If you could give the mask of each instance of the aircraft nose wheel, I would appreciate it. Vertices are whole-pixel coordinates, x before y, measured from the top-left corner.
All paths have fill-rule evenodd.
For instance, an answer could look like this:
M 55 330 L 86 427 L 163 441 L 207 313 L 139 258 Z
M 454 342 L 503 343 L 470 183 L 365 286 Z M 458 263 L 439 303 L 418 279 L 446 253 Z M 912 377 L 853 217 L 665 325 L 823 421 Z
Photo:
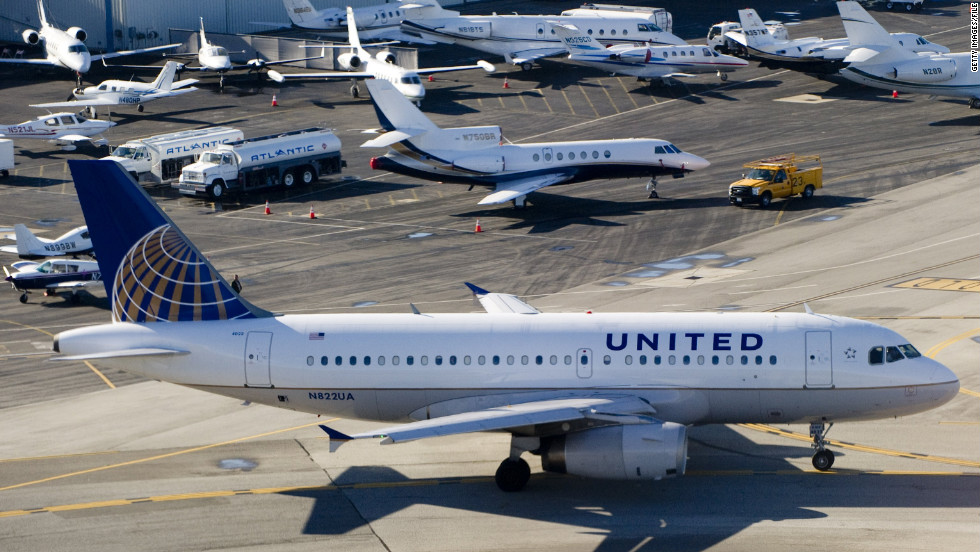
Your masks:
M 508 458 L 503 461 L 498 468 L 495 474 L 495 482 L 500 489 L 505 492 L 516 492 L 522 490 L 526 485 L 530 476 L 530 469 L 528 463 L 521 458 L 514 459 Z
M 815 452 L 812 458 L 812 464 L 818 471 L 828 471 L 833 465 L 835 458 L 835 456 L 832 451 L 825 450 Z
M 832 451 L 826 449 L 826 435 L 832 427 L 833 423 L 826 425 L 820 422 L 810 424 L 810 434 L 813 439 L 812 446 L 815 450 L 812 460 L 812 465 L 819 471 L 827 471 L 834 465 L 835 456 Z
M 651 178 L 647 184 L 645 189 L 649 192 L 648 199 L 655 199 L 659 198 L 657 190 L 657 182 L 655 178 Z
M 26 292 L 22 294 L 19 299 L 21 303 L 27 303 L 29 297 L 27 292 L 26 294 Z

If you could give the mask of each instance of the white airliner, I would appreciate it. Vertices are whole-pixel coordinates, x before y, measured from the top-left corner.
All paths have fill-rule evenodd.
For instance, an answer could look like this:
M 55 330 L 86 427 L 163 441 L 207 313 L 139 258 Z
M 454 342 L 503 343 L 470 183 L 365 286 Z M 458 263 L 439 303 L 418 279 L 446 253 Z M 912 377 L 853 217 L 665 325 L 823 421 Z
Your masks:
M 419 75 L 476 69 L 481 69 L 493 73 L 495 68 L 490 63 L 481 60 L 475 65 L 426 68 L 413 70 L 397 65 L 395 55 L 384 49 L 373 56 L 362 47 L 357 29 L 355 25 L 352 8 L 348 7 L 347 22 L 351 52 L 340 54 L 337 58 L 337 62 L 345 72 L 326 72 L 282 74 L 273 70 L 268 71 L 269 78 L 277 82 L 283 82 L 287 79 L 352 79 L 351 96 L 358 97 L 359 93 L 355 79 L 372 78 L 384 80 L 390 83 L 407 98 L 418 103 L 424 98 L 425 90 Z
M 666 84 L 669 78 L 694 76 L 694 73 L 716 73 L 723 80 L 727 80 L 727 73 L 748 66 L 748 62 L 737 57 L 720 54 L 707 46 L 685 45 L 656 46 L 636 45 L 616 45 L 605 47 L 592 37 L 569 25 L 554 24 L 553 27 L 569 53 L 569 60 L 580 62 L 613 74 L 620 74 L 634 76 L 640 78 L 661 78 Z
M 80 27 L 70 27 L 66 32 L 48 23 L 43 5 L 43 0 L 38 0 L 38 9 L 41 26 L 39 30 L 29 29 L 23 31 L 22 35 L 25 42 L 31 45 L 40 45 L 45 49 L 46 59 L 0 58 L 0 63 L 11 63 L 51 65 L 65 67 L 80 75 L 89 71 L 92 60 L 100 60 L 169 49 L 179 46 L 178 44 L 124 51 L 110 52 L 92 56 L 84 44 L 87 34 L 85 30 Z
M 808 72 L 836 74 L 845 64 L 845 59 L 856 47 L 848 38 L 826 39 L 811 37 L 781 40 L 774 37 L 771 29 L 766 26 L 754 9 L 738 10 L 743 32 L 742 34 L 725 34 L 744 46 L 748 56 L 762 60 L 763 65 L 770 67 L 783 67 Z M 912 52 L 949 52 L 948 48 L 931 42 L 919 35 L 912 33 L 895 33 L 891 35 L 898 46 Z
M 16 253 L 20 258 L 29 259 L 36 259 L 54 256 L 76 256 L 82 254 L 91 254 L 93 250 L 92 242 L 86 226 L 77 227 L 57 238 L 52 239 L 42 238 L 37 236 L 23 224 L 14 224 L 14 235 L 17 243 L 12 246 L 0 246 L 0 251 L 8 253 Z
M 98 85 L 84 88 L 77 88 L 72 92 L 76 100 L 38 104 L 31 104 L 32 107 L 48 108 L 55 107 L 136 105 L 139 112 L 144 111 L 144 104 L 149 101 L 179 95 L 196 90 L 191 84 L 199 82 L 195 79 L 187 79 L 176 82 L 173 81 L 179 63 L 168 60 L 155 80 L 151 83 L 116 80 L 110 80 L 104 81 Z
M 959 382 L 952 370 L 922 355 L 898 333 L 866 321 L 813 313 L 542 313 L 513 296 L 491 293 L 471 285 L 488 313 L 456 314 L 413 313 L 273 315 L 243 300 L 148 195 L 113 161 L 69 160 L 78 196 L 96 246 L 114 322 L 66 331 L 55 336 L 54 349 L 66 361 L 88 361 L 177 384 L 258 403 L 311 413 L 405 424 L 351 436 L 357 438 L 384 437 L 383 444 L 469 432 L 498 431 L 512 434 L 510 452 L 495 474 L 498 486 L 508 492 L 522 489 L 531 473 L 522 453 L 540 454 L 544 470 L 610 479 L 650 480 L 683 475 L 687 456 L 686 425 L 714 423 L 808 423 L 814 439 L 814 467 L 827 471 L 835 458 L 824 441 L 828 423 L 890 418 L 933 409 L 958 395 Z M 329 429 L 332 449 L 350 437 Z
M 909 93 L 968 98 L 970 108 L 980 108 L 980 74 L 976 70 L 976 52 L 966 52 L 942 54 L 916 53 L 905 48 L 856 2 L 837 2 L 847 35 L 855 49 L 844 60 L 848 65 L 840 74 L 849 80 L 872 87 Z
M 603 45 L 642 42 L 652 45 L 676 44 L 685 45 L 685 41 L 659 26 L 655 21 L 664 19 L 657 14 L 613 9 L 577 9 L 567 11 L 560 15 L 473 15 L 463 16 L 454 11 L 445 10 L 441 13 L 426 12 L 422 18 L 406 17 L 402 22 L 401 29 L 410 35 L 437 42 L 464 46 L 481 51 L 503 56 L 508 63 L 519 65 L 525 70 L 531 70 L 534 60 L 544 57 L 562 55 L 565 50 L 557 34 L 550 26 L 551 21 L 574 26 L 599 40 Z
M 109 142 L 101 134 L 116 124 L 110 121 L 94 119 L 88 119 L 81 114 L 66 112 L 61 112 L 52 114 L 39 116 L 33 120 L 13 125 L 0 124 L 0 138 L 23 139 L 43 139 L 60 146 L 66 151 L 71 151 L 75 149 L 78 142 L 90 141 L 95 145 L 104 145 Z
M 404 17 L 423 17 L 427 11 L 443 11 L 435 0 L 400 0 L 396 3 L 389 3 L 353 8 L 355 23 L 362 39 L 369 40 L 378 39 L 419 42 L 419 39 L 401 32 L 399 26 Z M 344 8 L 330 7 L 317 11 L 308 0 L 283 0 L 284 7 L 293 26 L 298 28 L 317 31 L 319 35 L 332 38 L 348 38 L 348 14 Z
M 516 207 L 524 207 L 527 194 L 550 185 L 608 178 L 648 177 L 652 197 L 656 197 L 656 176 L 663 175 L 681 177 L 688 172 L 708 167 L 708 161 L 693 154 L 684 152 L 669 142 L 656 139 L 620 139 L 517 144 L 505 143 L 499 126 L 439 128 L 420 111 L 384 81 L 372 80 L 367 83 L 384 134 L 363 144 L 362 147 L 390 147 L 385 156 L 371 158 L 371 169 L 383 170 L 427 180 L 494 187 L 494 192 L 479 201 L 480 206 L 512 201 Z

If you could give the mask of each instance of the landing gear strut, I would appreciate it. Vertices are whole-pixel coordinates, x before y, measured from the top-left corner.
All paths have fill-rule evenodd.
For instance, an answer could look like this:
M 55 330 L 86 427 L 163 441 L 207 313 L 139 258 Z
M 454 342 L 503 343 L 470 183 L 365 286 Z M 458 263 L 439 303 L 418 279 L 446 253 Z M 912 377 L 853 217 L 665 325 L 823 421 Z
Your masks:
M 832 427 L 833 423 L 826 425 L 823 423 L 810 423 L 810 434 L 813 439 L 812 446 L 815 450 L 812 460 L 812 464 L 818 471 L 828 471 L 833 465 L 835 457 L 832 451 L 826 449 L 826 435 Z
M 359 90 L 357 85 L 357 81 L 356 79 L 352 79 L 352 85 L 350 89 L 350 93 L 352 97 L 356 99 L 359 98 Z
M 651 177 L 649 181 L 646 186 L 646 189 L 649 193 L 648 198 L 653 199 L 659 198 L 657 191 L 657 182 L 655 177 Z

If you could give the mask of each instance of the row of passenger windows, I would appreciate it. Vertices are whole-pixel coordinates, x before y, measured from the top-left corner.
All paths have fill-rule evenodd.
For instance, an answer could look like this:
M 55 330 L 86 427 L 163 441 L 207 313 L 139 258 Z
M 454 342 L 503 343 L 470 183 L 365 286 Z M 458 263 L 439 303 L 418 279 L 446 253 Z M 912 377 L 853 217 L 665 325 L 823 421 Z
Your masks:
M 621 359 L 626 366 L 636 363 L 640 365 L 678 365 L 704 365 L 708 363 L 712 365 L 762 365 L 766 361 L 762 355 L 742 355 L 738 357 L 731 355 L 719 356 L 693 355 L 651 355 L 627 355 Z M 467 355 L 460 357 L 453 355 L 446 357 L 438 355 L 431 358 L 427 355 L 416 356 L 410 355 L 403 357 L 397 355 L 390 357 L 391 365 L 399 365 L 404 361 L 404 365 L 413 366 L 417 363 L 427 367 L 431 361 L 436 366 L 448 365 L 453 366 L 460 364 L 467 366 L 474 364 L 481 366 L 487 365 L 488 358 L 486 355 L 471 356 Z M 490 365 L 528 365 L 532 364 L 540 366 L 546 364 L 571 366 L 573 361 L 572 355 L 564 355 L 561 359 L 558 355 L 542 356 L 491 355 L 489 359 Z M 324 355 L 319 358 L 320 366 L 371 366 L 373 361 L 380 366 L 386 365 L 389 359 L 384 356 L 347 356 L 337 355 L 332 357 Z M 611 365 L 613 361 L 612 355 L 605 355 L 602 359 L 603 365 Z M 307 366 L 313 366 L 316 362 L 315 356 L 307 356 Z M 770 355 L 767 362 L 771 365 L 777 365 L 777 356 Z M 590 363 L 588 355 L 580 358 L 580 364 L 585 365 Z
M 664 32 L 657 25 L 651 24 L 638 24 L 637 26 L 639 32 Z M 607 30 L 603 29 L 598 29 L 598 36 L 605 36 Z M 617 30 L 612 28 L 609 32 L 610 36 L 617 36 Z M 544 35 L 544 29 L 540 27 L 536 30 L 538 35 Z M 628 36 L 629 32 L 628 29 L 622 29 L 621 34 L 623 36 Z M 590 28 L 586 30 L 588 35 L 594 35 L 594 30 Z M 552 28 L 550 32 L 552 35 L 556 35 L 556 31 Z
M 904 344 L 897 346 L 878 346 L 872 347 L 869 351 L 868 362 L 872 365 L 879 365 L 885 362 L 889 363 L 898 361 L 906 358 L 910 359 L 920 357 L 921 353 L 910 344 Z
M 543 155 L 545 161 L 552 161 L 552 152 L 545 152 Z M 565 155 L 563 152 L 558 152 L 553 155 L 559 161 L 563 160 Z M 585 160 L 589 157 L 586 151 L 582 151 L 578 154 L 580 159 Z M 568 152 L 567 156 L 569 160 L 576 160 L 576 152 Z M 535 162 L 540 161 L 542 156 L 536 152 L 532 157 Z M 599 151 L 593 150 L 591 155 L 593 159 L 599 159 Z M 611 157 L 611 153 L 609 150 L 605 150 L 602 155 L 607 159 Z

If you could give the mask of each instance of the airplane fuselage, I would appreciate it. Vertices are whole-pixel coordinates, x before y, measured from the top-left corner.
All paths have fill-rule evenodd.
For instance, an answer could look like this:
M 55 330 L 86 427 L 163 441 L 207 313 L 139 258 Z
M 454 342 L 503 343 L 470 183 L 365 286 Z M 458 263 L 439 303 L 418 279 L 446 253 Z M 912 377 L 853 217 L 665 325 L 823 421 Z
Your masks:
M 909 63 L 908 76 L 897 75 L 896 68 L 900 68 L 908 62 L 866 63 L 854 63 L 841 70 L 841 75 L 850 81 L 876 88 L 898 91 L 904 93 L 917 93 L 931 95 L 980 99 L 980 73 L 971 70 L 971 55 L 969 52 L 941 54 L 918 53 L 919 59 Z
M 116 323 L 61 332 L 55 349 L 70 356 L 116 350 L 124 342 L 128 347 L 171 349 L 178 355 L 116 358 L 100 362 L 148 377 L 260 403 L 312 413 L 384 421 L 419 419 L 536 400 L 540 397 L 637 396 L 651 403 L 660 419 L 684 424 L 837 421 L 876 419 L 922 412 L 948 400 L 958 392 L 958 380 L 947 368 L 915 352 L 898 334 L 876 325 L 843 317 L 787 313 L 540 314 L 387 314 L 289 315 L 272 318 L 190 323 Z
M 67 282 L 99 281 L 101 277 L 101 272 L 96 261 L 48 261 L 39 265 L 27 262 L 14 264 L 20 271 L 9 275 L 4 279 L 11 283 L 14 288 L 19 291 L 41 289 L 45 289 L 54 285 Z M 46 269 L 34 270 L 34 268 L 46 267 Z
M 55 64 L 66 68 L 78 73 L 86 73 L 91 67 L 91 55 L 84 43 L 63 30 L 47 25 L 38 32 L 43 41 L 48 60 Z
M 703 73 L 730 72 L 748 65 L 747 61 L 731 56 L 719 54 L 704 46 L 686 46 L 638 47 L 616 46 L 609 48 L 604 53 L 588 54 L 571 54 L 568 59 L 581 62 L 608 72 L 641 77 L 657 77 L 671 72 L 686 73 Z
M 36 120 L 8 126 L 0 126 L 0 135 L 14 139 L 23 138 L 56 140 L 62 136 L 70 134 L 74 135 L 93 136 L 103 132 L 115 124 L 108 121 L 86 119 L 81 122 L 78 121 L 77 115 L 70 113 L 57 113 L 40 117 Z

